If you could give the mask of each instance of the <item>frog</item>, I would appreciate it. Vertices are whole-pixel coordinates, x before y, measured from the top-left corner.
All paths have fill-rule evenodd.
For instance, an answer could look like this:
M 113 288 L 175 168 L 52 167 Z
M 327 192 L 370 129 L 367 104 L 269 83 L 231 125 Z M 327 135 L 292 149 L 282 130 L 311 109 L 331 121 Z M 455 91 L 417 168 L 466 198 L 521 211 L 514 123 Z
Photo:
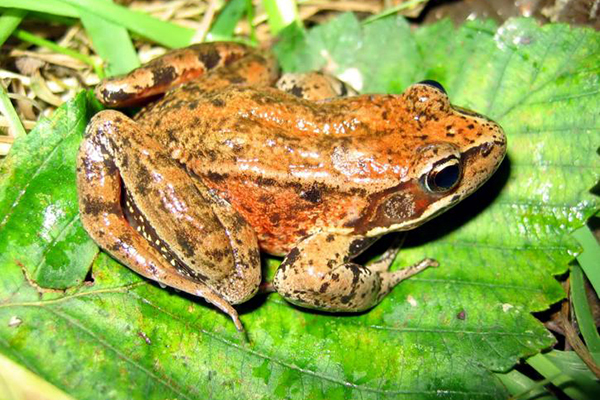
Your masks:
M 481 187 L 495 173 L 506 154 L 506 137 L 500 125 L 479 113 L 451 104 L 443 86 L 434 80 L 413 84 L 400 94 L 359 94 L 342 81 L 320 72 L 281 75 L 274 57 L 267 52 L 234 42 L 200 43 L 172 51 L 122 76 L 105 79 L 95 88 L 96 97 L 109 108 L 143 106 L 132 118 L 113 108 L 96 113 L 87 126 L 77 157 L 77 181 L 80 216 L 84 228 L 100 247 L 135 272 L 160 284 L 204 299 L 229 316 L 239 331 L 245 330 L 235 307 L 262 292 L 276 292 L 295 306 L 335 313 L 352 313 L 368 310 L 377 305 L 401 282 L 439 263 L 429 257 L 403 269 L 390 270 L 401 247 L 397 242 L 370 264 L 355 259 L 385 234 L 413 230 L 461 201 Z M 261 253 L 284 257 L 271 282 L 262 281 Z

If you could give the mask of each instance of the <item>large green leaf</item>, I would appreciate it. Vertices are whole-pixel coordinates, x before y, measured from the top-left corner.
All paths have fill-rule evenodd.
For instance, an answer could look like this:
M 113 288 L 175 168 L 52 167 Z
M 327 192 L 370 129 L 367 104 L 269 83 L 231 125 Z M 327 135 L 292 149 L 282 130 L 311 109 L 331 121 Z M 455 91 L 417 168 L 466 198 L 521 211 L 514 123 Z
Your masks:
M 568 234 L 598 208 L 598 199 L 587 191 L 597 182 L 600 163 L 594 149 L 600 142 L 600 122 L 597 117 L 600 100 L 600 34 L 561 25 L 539 26 L 532 20 L 511 20 L 498 29 L 492 22 L 472 21 L 456 31 L 448 21 L 411 31 L 403 19 L 389 18 L 362 26 L 349 14 L 305 34 L 295 29 L 293 39 L 281 42 L 277 52 L 288 71 L 323 67 L 361 83 L 363 91 L 400 91 L 413 82 L 430 77 L 443 82 L 455 104 L 470 107 L 498 120 L 508 133 L 509 156 L 493 179 L 476 194 L 442 216 L 412 232 L 396 266 L 406 265 L 426 255 L 438 258 L 442 267 L 427 271 L 401 284 L 375 309 L 359 315 L 330 315 L 293 308 L 278 296 L 259 297 L 239 308 L 252 343 L 246 345 L 228 318 L 200 300 L 168 290 L 142 279 L 102 253 L 92 262 L 93 284 L 83 282 L 93 247 L 82 232 L 76 215 L 73 156 L 88 113 L 84 95 L 67 105 L 15 147 L 3 170 L 0 203 L 0 351 L 77 398 L 362 399 L 399 398 L 506 398 L 508 393 L 492 372 L 508 370 L 518 359 L 553 344 L 553 338 L 530 313 L 544 309 L 565 295 L 552 275 L 565 271 L 577 247 Z M 67 288 L 59 293 L 42 287 Z M 271 274 L 276 263 L 268 262 Z

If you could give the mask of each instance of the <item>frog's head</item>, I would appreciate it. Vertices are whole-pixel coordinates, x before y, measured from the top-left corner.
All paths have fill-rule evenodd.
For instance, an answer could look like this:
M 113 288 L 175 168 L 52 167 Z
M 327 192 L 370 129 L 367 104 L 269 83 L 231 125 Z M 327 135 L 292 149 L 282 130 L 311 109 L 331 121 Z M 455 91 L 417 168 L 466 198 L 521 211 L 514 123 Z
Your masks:
M 498 168 L 506 153 L 506 138 L 501 127 L 486 117 L 472 111 L 451 105 L 444 89 L 439 83 L 432 81 L 425 81 L 408 88 L 400 98 L 403 105 L 403 134 L 396 140 L 401 140 L 404 155 L 411 160 L 405 165 L 407 173 L 403 176 L 399 184 L 379 194 L 372 204 L 372 213 L 366 225 L 369 237 L 387 232 L 412 229 L 453 206 L 482 186 Z

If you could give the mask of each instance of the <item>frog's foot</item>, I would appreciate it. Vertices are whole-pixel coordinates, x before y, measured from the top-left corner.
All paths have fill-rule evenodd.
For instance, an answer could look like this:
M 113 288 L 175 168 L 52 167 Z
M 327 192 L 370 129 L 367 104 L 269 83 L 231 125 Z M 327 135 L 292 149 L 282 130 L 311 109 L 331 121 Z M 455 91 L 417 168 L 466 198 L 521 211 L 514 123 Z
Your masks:
M 286 73 L 277 81 L 276 86 L 279 89 L 301 98 L 314 101 L 333 98 L 353 96 L 359 94 L 350 85 L 330 75 L 319 72 L 310 72 L 308 73 Z
M 408 267 L 392 272 L 380 272 L 381 280 L 381 287 L 378 302 L 394 288 L 398 284 L 402 281 L 430 267 L 438 267 L 439 263 L 435 260 L 430 258 L 426 258 Z
M 279 294 L 294 304 L 304 307 L 334 312 L 355 312 L 365 310 L 374 306 L 398 283 L 430 266 L 436 265 L 434 261 L 429 259 L 403 270 L 391 272 L 386 272 L 393 255 L 386 255 L 383 261 L 376 262 L 374 266 L 363 266 L 350 261 L 375 242 L 376 238 L 370 238 L 322 233 L 318 233 L 305 239 L 295 248 L 291 250 L 276 273 L 273 284 Z
M 368 264 L 367 267 L 368 268 L 375 272 L 384 272 L 388 270 L 393 263 L 398 254 L 401 249 L 406 237 L 406 233 L 402 233 L 394 236 L 394 238 L 389 248 L 383 253 L 379 259 Z
M 241 44 L 229 42 L 216 42 L 196 44 L 185 48 L 173 50 L 122 76 L 113 77 L 103 80 L 95 89 L 96 96 L 103 104 L 113 107 L 122 107 L 137 104 L 150 97 L 164 93 L 174 87 L 193 80 L 214 70 L 225 70 L 224 72 L 207 80 L 202 85 L 213 88 L 228 86 L 241 81 L 250 84 L 272 84 L 277 73 L 277 68 L 273 59 L 260 53 L 252 48 Z

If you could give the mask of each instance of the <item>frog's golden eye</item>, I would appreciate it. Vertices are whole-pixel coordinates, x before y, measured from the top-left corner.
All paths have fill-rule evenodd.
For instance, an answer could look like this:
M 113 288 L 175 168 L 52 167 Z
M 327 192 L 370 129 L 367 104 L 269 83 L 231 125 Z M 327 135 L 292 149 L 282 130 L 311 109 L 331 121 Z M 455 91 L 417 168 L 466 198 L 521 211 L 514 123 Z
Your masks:
M 459 181 L 461 176 L 461 169 L 460 160 L 454 157 L 452 157 L 438 161 L 426 175 L 423 180 L 425 188 L 430 192 L 439 193 L 447 192 L 455 187 Z
M 444 87 L 438 82 L 434 80 L 425 80 L 418 83 L 430 86 L 435 88 L 439 90 L 445 94 L 447 94 L 447 93 Z

